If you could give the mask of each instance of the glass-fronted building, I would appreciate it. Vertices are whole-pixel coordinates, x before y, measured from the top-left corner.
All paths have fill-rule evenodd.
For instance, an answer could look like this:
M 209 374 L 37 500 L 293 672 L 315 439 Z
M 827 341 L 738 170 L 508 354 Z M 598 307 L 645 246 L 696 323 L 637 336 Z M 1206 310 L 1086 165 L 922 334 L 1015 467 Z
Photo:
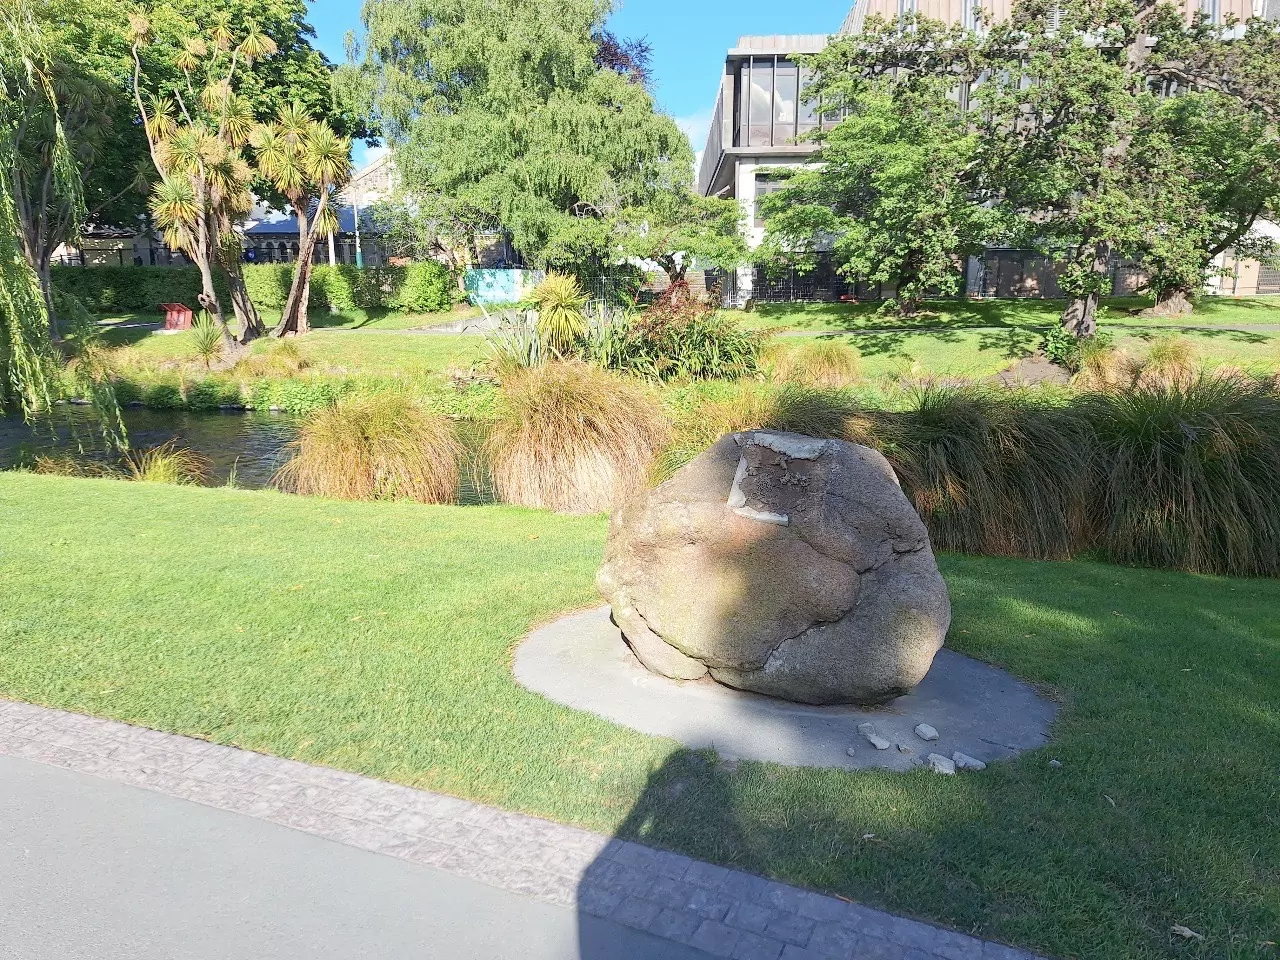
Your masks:
M 809 101 L 804 94 L 808 77 L 796 58 L 820 52 L 831 39 L 826 35 L 776 35 L 772 36 L 742 36 L 727 53 L 708 135 L 697 174 L 697 187 L 702 194 L 736 198 L 741 203 L 749 246 L 757 246 L 763 238 L 763 224 L 758 211 L 758 199 L 779 187 L 779 181 L 769 175 L 771 169 L 813 164 L 816 147 L 804 134 L 838 123 L 839 116 L 825 115 L 820 104 Z M 889 20 L 911 13 L 947 22 L 979 27 L 983 18 L 996 22 L 1008 16 L 1015 0 L 856 0 L 836 35 L 857 35 L 870 17 L 877 15 Z M 1225 22 L 1228 16 L 1242 22 L 1253 16 L 1280 20 L 1280 0 L 1179 0 L 1188 19 L 1198 12 L 1215 22 Z M 737 276 L 735 300 L 743 301 L 752 298 L 753 270 L 744 267 Z

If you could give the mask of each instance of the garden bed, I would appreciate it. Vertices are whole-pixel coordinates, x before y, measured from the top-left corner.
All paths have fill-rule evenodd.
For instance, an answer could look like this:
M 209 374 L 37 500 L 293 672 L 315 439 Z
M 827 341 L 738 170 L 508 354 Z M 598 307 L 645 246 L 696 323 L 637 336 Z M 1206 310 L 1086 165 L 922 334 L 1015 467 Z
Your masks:
M 6 534 L 0 552 L 0 695 L 124 720 L 435 789 L 676 849 L 1061 956 L 1108 958 L 1272 956 L 1280 917 L 1280 779 L 1280 638 L 1275 627 L 1280 582 L 1205 577 L 1080 562 L 1054 564 L 942 555 L 955 612 L 948 645 L 1010 670 L 1061 700 L 1053 746 L 963 777 L 796 769 L 756 763 L 726 764 L 551 703 L 516 686 L 509 669 L 512 646 L 534 626 L 597 601 L 591 581 L 603 545 L 604 521 L 502 507 L 460 508 L 334 502 L 262 492 L 184 488 L 0 473 L 0 507 Z M 1170 932 L 1176 923 L 1205 936 L 1188 940 Z

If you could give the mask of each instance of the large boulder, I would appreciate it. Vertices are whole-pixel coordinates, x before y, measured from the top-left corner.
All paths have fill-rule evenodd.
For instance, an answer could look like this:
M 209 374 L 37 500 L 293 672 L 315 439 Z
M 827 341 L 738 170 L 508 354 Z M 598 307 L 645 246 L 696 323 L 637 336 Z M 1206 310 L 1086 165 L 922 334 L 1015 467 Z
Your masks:
M 879 703 L 908 692 L 924 677 L 944 639 L 951 618 L 948 592 L 933 557 L 926 529 L 901 490 L 889 463 L 874 449 L 768 430 L 727 435 L 664 483 L 620 507 L 611 520 L 605 560 L 596 581 L 633 652 L 650 670 L 679 680 L 709 676 L 729 686 L 807 703 Z

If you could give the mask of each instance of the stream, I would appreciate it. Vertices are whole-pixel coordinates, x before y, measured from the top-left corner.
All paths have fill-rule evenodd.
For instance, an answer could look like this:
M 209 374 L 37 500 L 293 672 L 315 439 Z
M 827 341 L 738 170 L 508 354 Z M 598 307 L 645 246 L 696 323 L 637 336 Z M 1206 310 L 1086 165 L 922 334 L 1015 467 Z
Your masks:
M 170 441 L 203 455 L 211 463 L 206 486 L 222 486 L 231 481 L 242 489 L 259 489 L 269 486 L 272 476 L 288 456 L 285 446 L 296 434 L 297 416 L 263 411 L 200 411 L 124 408 L 123 417 L 131 448 L 144 450 Z M 104 443 L 91 407 L 61 404 L 29 425 L 11 411 L 0 417 L 0 470 L 31 466 L 39 455 L 69 455 L 116 464 L 120 457 Z M 478 483 L 465 468 L 458 502 L 471 505 L 494 502 L 484 478 Z M 472 450 L 479 444 L 479 431 L 465 423 L 458 429 L 461 439 Z

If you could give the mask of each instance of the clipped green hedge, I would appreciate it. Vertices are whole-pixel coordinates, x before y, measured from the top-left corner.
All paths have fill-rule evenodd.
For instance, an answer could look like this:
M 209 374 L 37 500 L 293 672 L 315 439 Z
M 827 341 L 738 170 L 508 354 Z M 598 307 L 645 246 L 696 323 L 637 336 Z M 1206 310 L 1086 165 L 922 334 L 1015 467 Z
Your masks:
M 178 302 L 193 308 L 198 306 L 197 296 L 201 290 L 201 281 L 198 269 L 190 266 L 170 267 L 104 266 L 87 268 L 56 265 L 52 270 L 54 288 L 77 299 L 91 312 L 157 312 L 161 303 Z M 222 276 L 215 275 L 215 285 L 220 297 L 228 296 Z
M 442 264 L 432 261 L 399 267 L 387 266 L 359 269 L 350 265 L 317 265 L 312 272 L 311 307 L 342 312 L 357 309 L 384 309 L 418 313 L 447 311 L 453 305 L 455 285 L 449 270 Z M 53 271 L 54 287 L 78 299 L 92 312 L 155 312 L 162 302 L 179 302 L 195 308 L 201 287 L 199 272 L 195 267 L 55 267 Z M 251 298 L 258 307 L 280 309 L 285 303 L 293 276 L 293 264 L 258 264 L 244 266 L 244 278 Z M 227 294 L 222 276 L 215 276 L 219 296 L 225 301 Z

